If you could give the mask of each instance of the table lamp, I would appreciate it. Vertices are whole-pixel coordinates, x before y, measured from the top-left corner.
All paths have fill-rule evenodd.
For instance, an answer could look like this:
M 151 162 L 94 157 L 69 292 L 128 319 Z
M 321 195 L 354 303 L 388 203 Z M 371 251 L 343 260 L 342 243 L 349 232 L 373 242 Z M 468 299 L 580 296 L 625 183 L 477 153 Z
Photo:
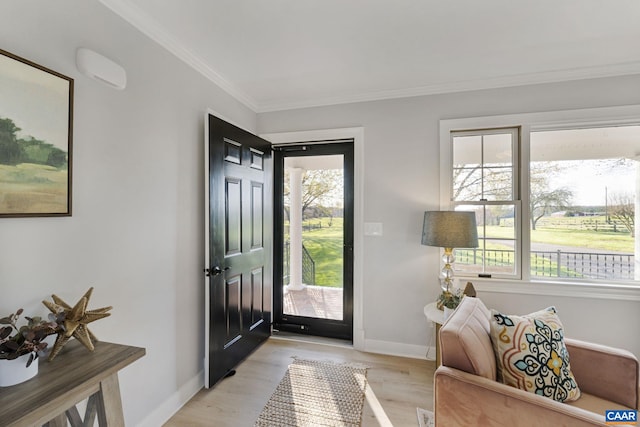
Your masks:
M 452 211 L 425 211 L 424 218 L 422 236 L 422 244 L 424 245 L 444 248 L 444 254 L 442 259 L 445 264 L 441 272 L 443 281 L 441 287 L 443 292 L 451 292 L 454 273 L 453 265 L 455 261 L 453 252 L 455 248 L 473 248 L 478 247 L 477 227 L 474 212 Z

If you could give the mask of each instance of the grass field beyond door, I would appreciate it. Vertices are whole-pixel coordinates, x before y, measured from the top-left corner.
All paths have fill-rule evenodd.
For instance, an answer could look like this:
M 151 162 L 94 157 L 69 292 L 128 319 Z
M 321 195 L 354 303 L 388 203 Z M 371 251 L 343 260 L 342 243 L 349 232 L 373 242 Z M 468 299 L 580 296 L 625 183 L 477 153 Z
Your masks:
M 302 233 L 303 244 L 308 251 L 315 263 L 315 283 L 317 286 L 336 287 L 343 287 L 343 218 L 336 218 L 322 217 L 309 219 L 303 222 L 303 235 Z M 288 229 L 288 222 L 285 227 Z

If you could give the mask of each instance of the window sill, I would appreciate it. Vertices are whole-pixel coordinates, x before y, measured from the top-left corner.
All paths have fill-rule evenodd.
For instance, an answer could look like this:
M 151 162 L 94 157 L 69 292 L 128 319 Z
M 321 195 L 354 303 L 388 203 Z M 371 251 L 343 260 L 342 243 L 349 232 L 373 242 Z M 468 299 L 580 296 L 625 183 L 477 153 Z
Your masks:
M 618 284 L 614 285 L 585 283 L 572 282 L 526 281 L 503 279 L 474 278 L 457 276 L 461 282 L 467 280 L 471 281 L 476 289 L 481 292 L 500 293 L 523 294 L 545 296 L 559 296 L 615 300 L 636 301 L 640 301 L 640 286 Z

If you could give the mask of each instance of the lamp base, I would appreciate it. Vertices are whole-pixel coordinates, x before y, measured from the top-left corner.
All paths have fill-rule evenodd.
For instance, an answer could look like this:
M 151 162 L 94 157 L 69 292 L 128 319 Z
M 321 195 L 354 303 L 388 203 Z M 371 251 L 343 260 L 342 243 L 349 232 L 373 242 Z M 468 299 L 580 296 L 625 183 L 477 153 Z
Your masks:
M 441 271 L 441 279 L 442 277 L 441 289 L 445 292 L 450 291 L 454 275 L 453 265 L 455 261 L 455 257 L 453 253 L 454 248 L 450 248 L 444 247 L 444 253 L 442 257 L 442 261 L 444 262 L 444 266 Z

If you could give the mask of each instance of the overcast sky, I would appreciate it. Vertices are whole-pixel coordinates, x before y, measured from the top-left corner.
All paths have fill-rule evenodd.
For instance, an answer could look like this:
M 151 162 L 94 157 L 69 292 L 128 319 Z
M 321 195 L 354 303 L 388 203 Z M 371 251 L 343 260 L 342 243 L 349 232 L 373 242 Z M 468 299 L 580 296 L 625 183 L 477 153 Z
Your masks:
M 621 164 L 615 164 L 611 161 L 584 160 L 580 161 L 557 162 L 564 166 L 559 174 L 551 179 L 553 188 L 565 187 L 573 191 L 574 196 L 571 204 L 580 206 L 605 205 L 605 192 L 607 192 L 609 200 L 617 193 L 627 193 L 635 195 L 636 179 L 636 161 L 628 160 Z

